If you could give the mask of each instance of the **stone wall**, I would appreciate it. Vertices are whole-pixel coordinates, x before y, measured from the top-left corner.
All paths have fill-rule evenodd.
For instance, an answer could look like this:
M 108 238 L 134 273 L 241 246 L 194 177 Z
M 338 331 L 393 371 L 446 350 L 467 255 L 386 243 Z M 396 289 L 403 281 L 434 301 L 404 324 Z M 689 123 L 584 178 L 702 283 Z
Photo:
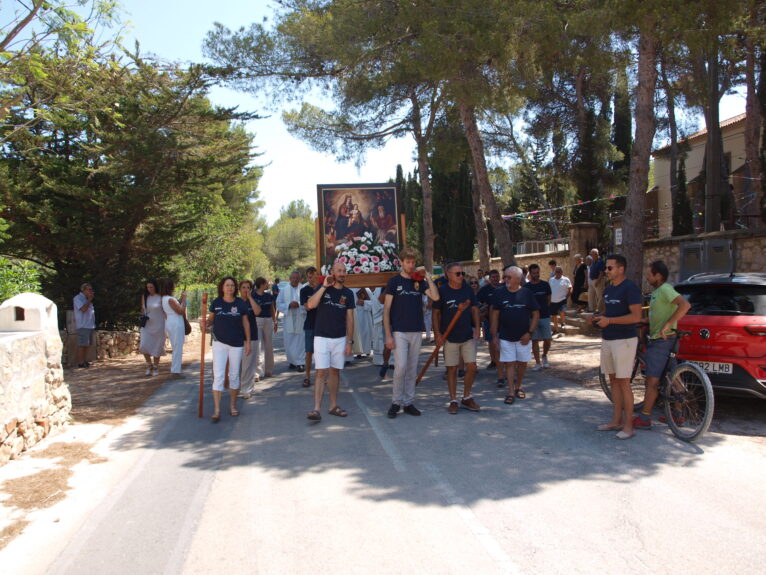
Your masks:
M 0 465 L 4 464 L 68 423 L 71 409 L 71 396 L 65 383 L 61 360 L 62 354 L 62 343 L 55 326 L 36 331 L 11 331 L 6 324 L 0 327 Z M 22 301 L 37 303 L 43 299 L 52 309 L 48 315 L 56 318 L 55 304 L 35 294 L 21 294 L 28 297 Z M 24 308 L 28 315 L 34 315 L 35 308 Z
M 572 270 L 574 263 L 569 256 L 569 250 L 562 250 L 548 252 L 518 255 L 515 256 L 517 266 L 528 266 L 535 262 L 541 267 L 541 277 L 547 278 L 549 274 L 548 262 L 553 259 L 563 268 L 565 276 L 571 276 Z M 475 277 L 479 268 L 479 263 L 474 261 L 465 261 L 460 263 L 462 264 L 466 273 Z M 503 264 L 501 258 L 492 258 L 491 261 L 490 269 L 496 269 L 502 272 Z

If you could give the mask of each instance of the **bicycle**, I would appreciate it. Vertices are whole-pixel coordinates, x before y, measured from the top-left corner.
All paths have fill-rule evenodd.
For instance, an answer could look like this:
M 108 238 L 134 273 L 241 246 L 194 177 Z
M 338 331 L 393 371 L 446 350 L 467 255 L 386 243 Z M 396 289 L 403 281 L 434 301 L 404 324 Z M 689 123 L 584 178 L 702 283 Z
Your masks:
M 714 399 L 713 388 L 707 375 L 697 364 L 677 358 L 681 339 L 692 332 L 675 330 L 677 338 L 659 382 L 657 406 L 663 406 L 667 423 L 675 436 L 684 441 L 693 442 L 700 438 L 707 430 L 712 420 L 714 409 Z M 630 381 L 634 397 L 635 411 L 641 410 L 646 385 L 645 370 L 643 352 L 639 351 L 636 355 Z M 611 402 L 612 400 L 610 383 L 606 375 L 599 371 L 599 378 L 602 389 Z M 641 338 L 646 339 L 645 332 Z

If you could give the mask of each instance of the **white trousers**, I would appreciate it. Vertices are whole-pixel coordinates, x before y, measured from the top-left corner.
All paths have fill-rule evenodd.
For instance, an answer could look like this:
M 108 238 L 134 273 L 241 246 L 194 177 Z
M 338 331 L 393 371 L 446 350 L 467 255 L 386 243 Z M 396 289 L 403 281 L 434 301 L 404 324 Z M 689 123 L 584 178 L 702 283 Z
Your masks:
M 373 324 L 372 334 L 373 356 L 373 365 L 383 365 L 383 354 L 385 343 L 385 337 L 384 328 L 382 323 Z
M 417 367 L 422 341 L 422 332 L 393 332 L 395 347 L 393 351 L 395 366 L 393 380 L 393 398 L 392 403 L 402 406 L 407 406 L 413 403 L 416 385 Z
M 229 364 L 229 389 L 239 389 L 240 385 L 240 374 L 241 362 L 243 355 L 244 347 L 233 347 L 219 341 L 214 341 L 212 350 L 213 360 L 213 373 L 214 377 L 213 386 L 213 391 L 223 391 L 226 373 L 227 359 Z
M 179 315 L 168 315 L 165 324 L 165 332 L 170 342 L 172 348 L 171 373 L 182 373 L 182 367 L 183 347 L 185 338 L 183 317 Z

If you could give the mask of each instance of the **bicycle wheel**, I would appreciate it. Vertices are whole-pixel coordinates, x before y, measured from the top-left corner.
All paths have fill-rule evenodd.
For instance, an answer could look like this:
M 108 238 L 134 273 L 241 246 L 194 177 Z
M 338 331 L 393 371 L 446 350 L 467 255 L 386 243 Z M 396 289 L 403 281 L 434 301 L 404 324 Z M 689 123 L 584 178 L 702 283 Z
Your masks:
M 634 400 L 634 410 L 637 411 L 641 409 L 643 405 L 646 385 L 646 381 L 644 373 L 644 368 L 642 360 L 637 353 L 635 358 L 633 368 L 631 372 L 631 378 L 630 382 Z M 610 401 L 612 401 L 612 394 L 608 376 L 599 371 L 599 380 L 602 390 Z
M 680 363 L 665 381 L 665 400 L 664 409 L 668 424 L 673 432 L 678 438 L 688 442 L 693 442 L 702 436 L 707 430 L 712 420 L 714 408 L 714 396 L 712 386 L 708 377 L 703 370 L 693 363 Z

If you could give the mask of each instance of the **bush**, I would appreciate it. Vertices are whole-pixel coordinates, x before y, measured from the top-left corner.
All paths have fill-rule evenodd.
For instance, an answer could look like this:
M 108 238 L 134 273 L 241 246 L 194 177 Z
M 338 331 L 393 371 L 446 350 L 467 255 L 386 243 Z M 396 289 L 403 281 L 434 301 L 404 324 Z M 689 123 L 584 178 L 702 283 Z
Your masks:
M 40 293 L 41 289 L 39 281 L 39 268 L 30 262 L 0 258 L 0 301 L 3 301 L 23 292 L 33 292 Z

